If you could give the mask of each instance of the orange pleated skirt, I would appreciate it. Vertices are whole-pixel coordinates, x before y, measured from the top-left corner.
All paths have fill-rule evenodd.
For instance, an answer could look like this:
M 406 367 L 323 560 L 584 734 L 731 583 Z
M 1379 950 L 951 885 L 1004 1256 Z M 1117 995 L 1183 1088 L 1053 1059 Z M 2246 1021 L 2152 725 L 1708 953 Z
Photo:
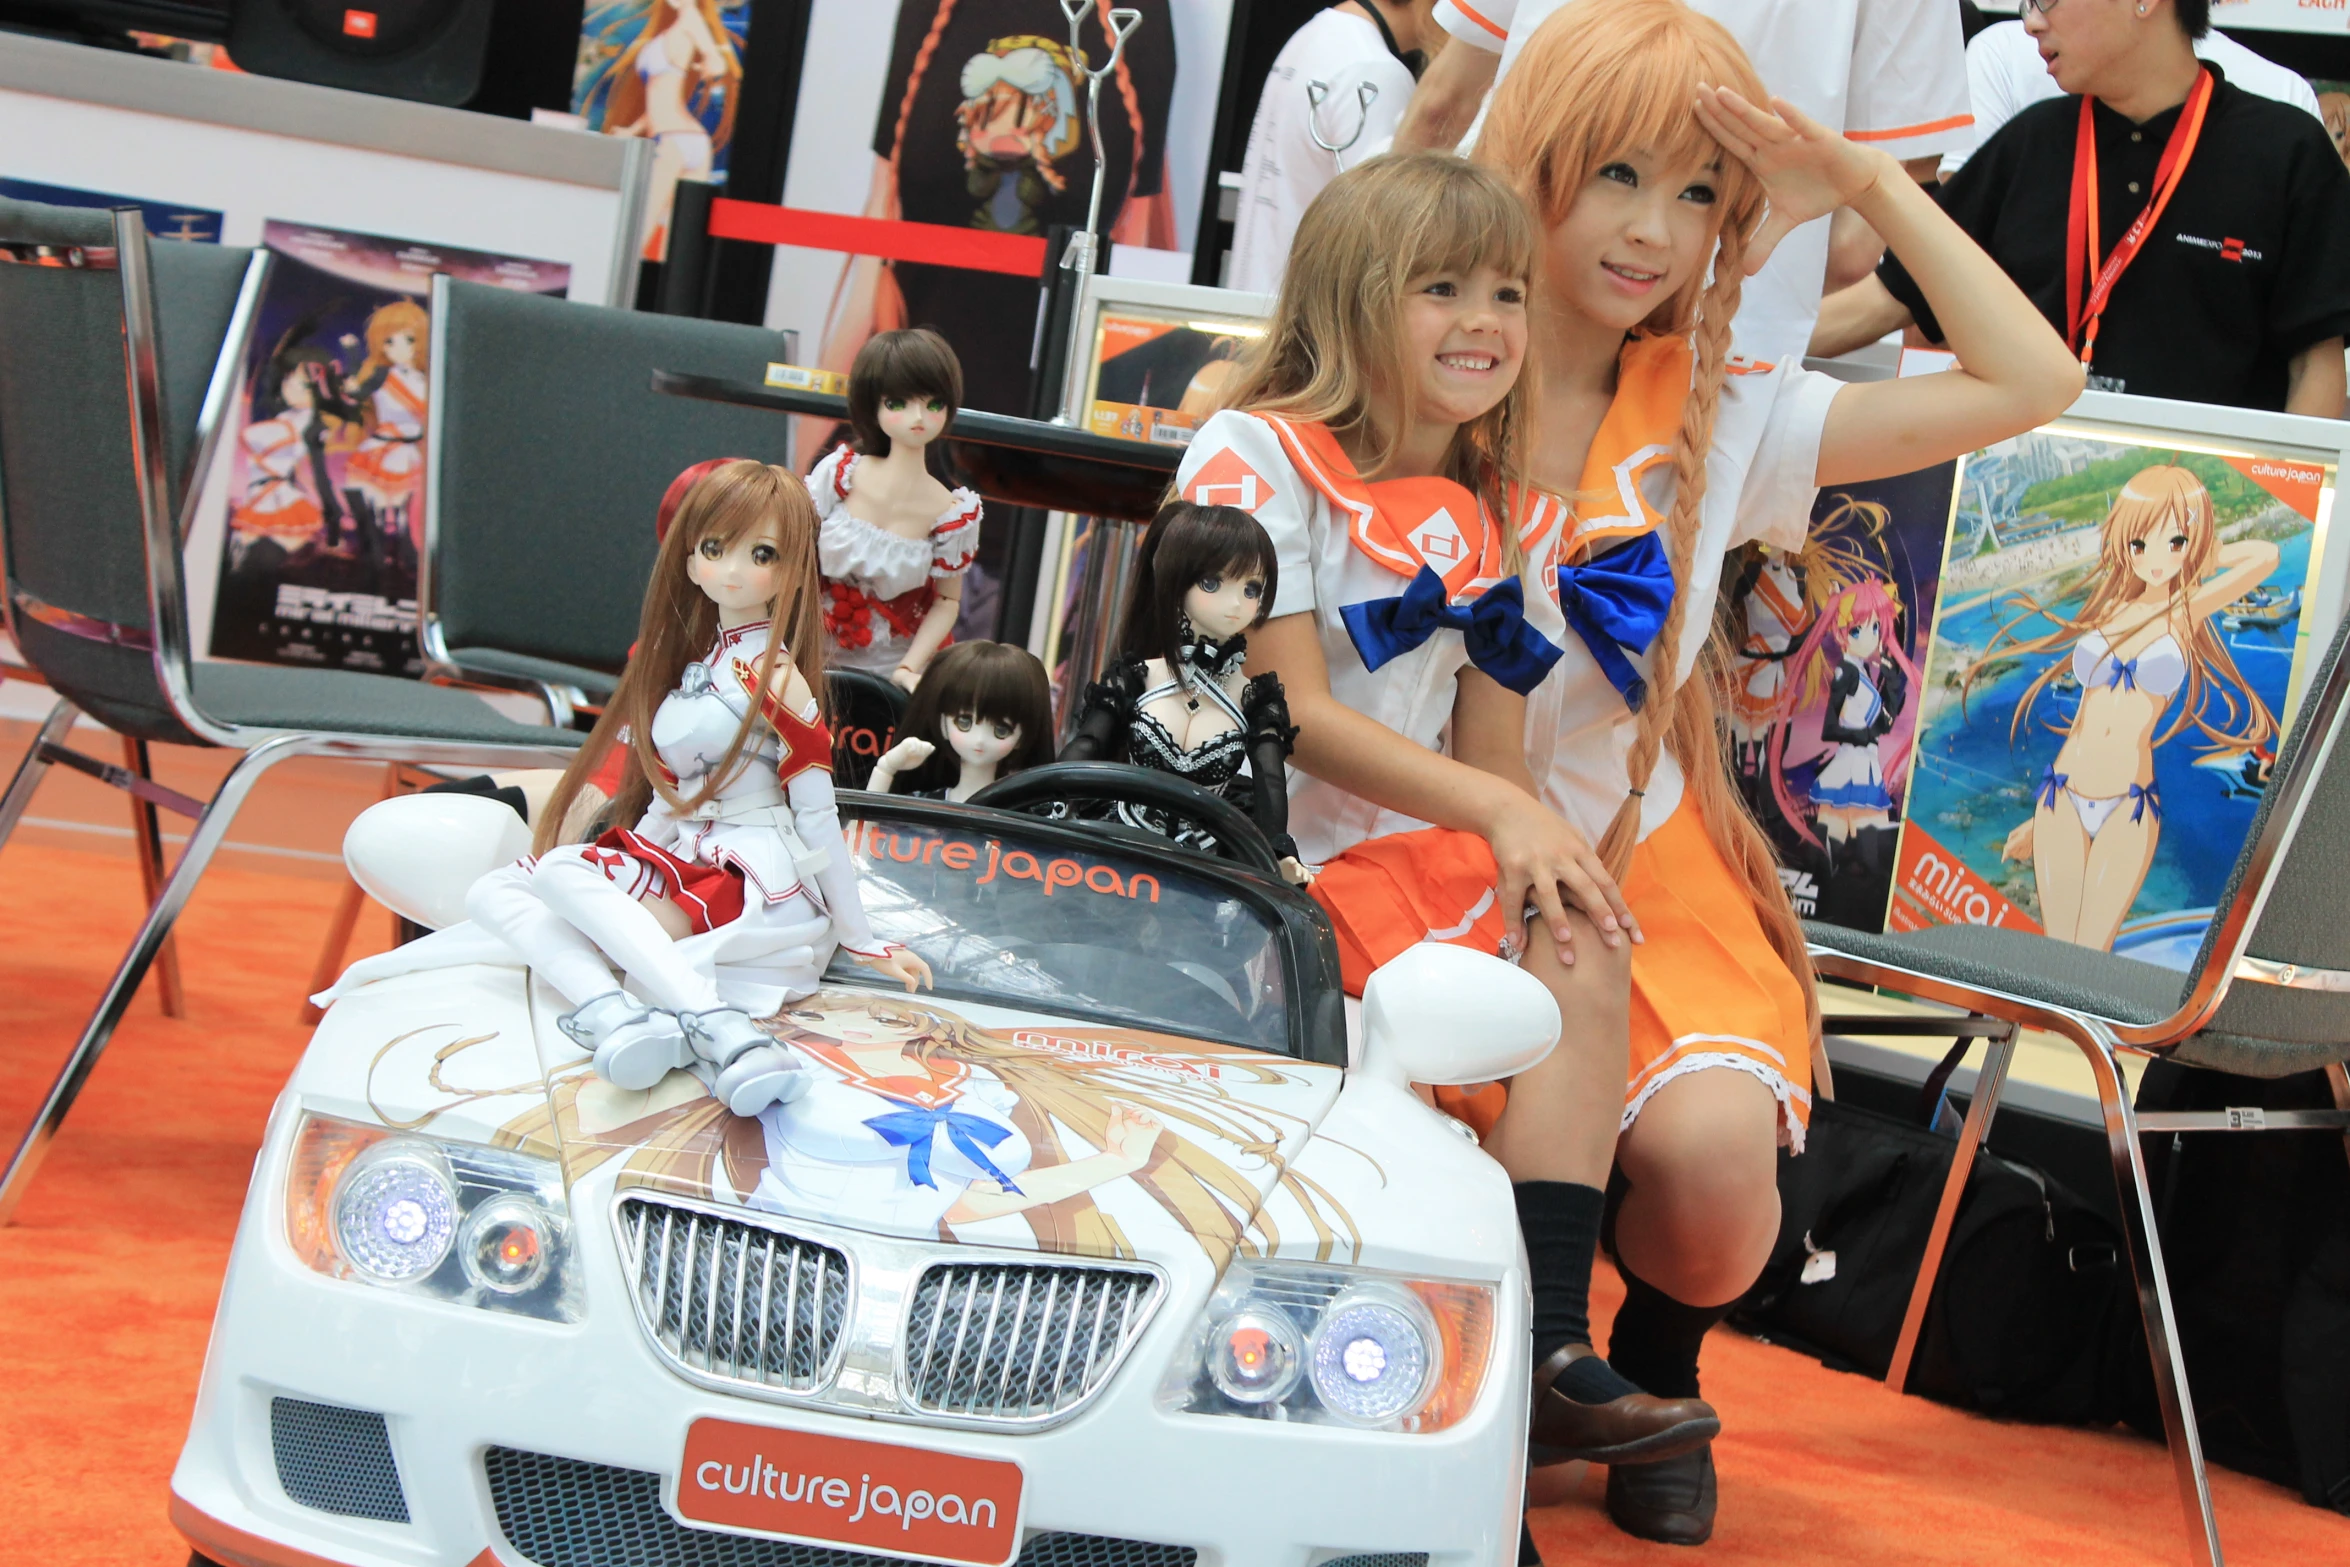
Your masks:
M 1631 959 L 1629 1072 L 1622 1123 L 1627 1130 L 1659 1088 L 1682 1075 L 1709 1069 L 1739 1070 L 1761 1081 L 1779 1102 L 1781 1141 L 1800 1151 L 1811 1108 L 1810 1051 L 1801 986 L 1769 943 L 1743 884 L 1716 851 L 1694 803 L 1686 800 L 1670 819 L 1636 848 L 1623 890 L 1646 938 Z M 1495 886 L 1497 871 L 1488 844 L 1475 834 L 1434 828 L 1365 841 L 1327 863 L 1310 888 L 1337 930 L 1344 990 L 1358 997 L 1371 972 L 1419 941 L 1443 941 L 1496 953 L 1505 927 Z M 1503 1084 L 1473 1091 L 1439 1087 L 1437 1104 L 1485 1134 L 1507 1103 Z

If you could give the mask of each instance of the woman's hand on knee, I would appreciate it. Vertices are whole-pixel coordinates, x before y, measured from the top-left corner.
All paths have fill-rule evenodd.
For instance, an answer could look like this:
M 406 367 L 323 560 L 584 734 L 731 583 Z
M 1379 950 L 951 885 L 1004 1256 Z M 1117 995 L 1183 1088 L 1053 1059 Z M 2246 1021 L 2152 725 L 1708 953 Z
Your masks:
M 1507 940 L 1514 949 L 1525 946 L 1527 914 L 1538 915 L 1548 930 L 1562 964 L 1573 965 L 1571 909 L 1580 910 L 1605 946 L 1619 946 L 1627 934 L 1635 943 L 1643 940 L 1636 918 L 1592 846 L 1567 822 L 1532 797 L 1514 796 L 1486 835 L 1497 864 L 1497 894 L 1502 898 Z

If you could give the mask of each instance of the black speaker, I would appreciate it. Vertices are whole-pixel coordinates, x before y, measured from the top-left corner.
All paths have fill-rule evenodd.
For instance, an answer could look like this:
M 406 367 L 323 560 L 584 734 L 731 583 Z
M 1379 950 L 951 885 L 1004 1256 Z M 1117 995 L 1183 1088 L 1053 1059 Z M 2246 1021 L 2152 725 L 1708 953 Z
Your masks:
M 473 98 L 480 87 L 496 0 L 234 0 L 227 46 L 236 65 L 253 73 L 454 107 Z

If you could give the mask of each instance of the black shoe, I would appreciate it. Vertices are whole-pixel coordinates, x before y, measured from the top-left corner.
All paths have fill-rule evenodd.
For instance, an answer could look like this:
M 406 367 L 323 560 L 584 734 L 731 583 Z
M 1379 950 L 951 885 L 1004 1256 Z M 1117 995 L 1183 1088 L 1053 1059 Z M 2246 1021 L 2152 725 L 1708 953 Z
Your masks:
M 1667 1544 L 1699 1546 L 1711 1538 L 1717 1507 L 1716 1476 L 1709 1443 L 1691 1452 L 1662 1461 L 1610 1467 L 1606 1491 L 1606 1509 L 1618 1529 L 1635 1537 Z

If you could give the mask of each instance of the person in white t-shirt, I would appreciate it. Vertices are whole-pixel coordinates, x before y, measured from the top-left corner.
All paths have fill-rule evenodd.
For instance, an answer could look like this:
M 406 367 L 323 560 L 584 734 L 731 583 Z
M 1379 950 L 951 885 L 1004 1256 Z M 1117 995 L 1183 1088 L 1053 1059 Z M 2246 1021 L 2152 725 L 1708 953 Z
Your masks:
M 1941 159 L 1940 177 L 1947 181 L 1985 141 L 2025 107 L 2063 95 L 2031 35 L 2018 21 L 1997 23 L 1977 34 L 1966 47 L 1966 67 L 1974 124 L 1961 143 Z M 2300 75 L 2271 61 L 2214 29 L 2192 42 L 2197 57 L 2215 62 L 2230 83 L 2244 90 L 2303 109 L 2324 121 L 2315 91 Z
M 1288 38 L 1265 81 L 1246 147 L 1226 287 L 1261 293 L 1277 293 L 1299 220 L 1313 200 L 1339 173 L 1388 150 L 1416 84 L 1401 55 L 1437 42 L 1442 36 L 1429 17 L 1435 0 L 1345 0 L 1319 12 Z
M 1920 181 L 1931 179 L 1941 155 L 1966 140 L 1970 114 L 1958 8 L 1948 0 L 1695 0 L 1693 8 L 1728 27 L 1770 90 L 1822 124 L 1890 154 Z M 1399 150 L 1455 144 L 1468 131 L 1491 85 L 1507 75 L 1532 32 L 1570 0 L 1438 0 L 1434 19 L 1463 49 L 1448 49 L 1431 64 L 1395 141 Z M 1867 274 L 1882 247 L 1859 220 L 1838 213 L 1790 234 L 1746 291 L 1736 327 L 1740 351 L 1762 360 L 1801 358 L 1832 268 L 1839 287 Z

